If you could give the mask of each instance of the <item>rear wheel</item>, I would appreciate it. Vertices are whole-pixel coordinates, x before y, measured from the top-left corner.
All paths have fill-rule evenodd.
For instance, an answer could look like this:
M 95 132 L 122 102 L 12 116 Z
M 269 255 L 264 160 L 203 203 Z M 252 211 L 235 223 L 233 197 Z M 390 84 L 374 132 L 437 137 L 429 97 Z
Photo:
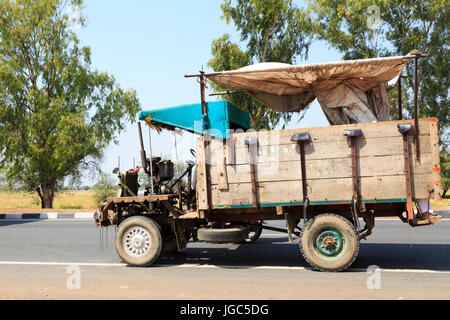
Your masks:
M 355 229 L 351 222 L 341 216 L 330 214 L 324 214 L 316 217 L 308 222 L 302 232 L 300 247 L 304 259 L 314 268 L 321 271 L 336 272 L 344 270 L 350 266 L 355 260 L 359 252 L 360 243 L 359 238 Z
M 152 264 L 158 259 L 161 253 L 163 244 L 163 240 L 160 226 L 156 222 L 149 218 L 141 216 L 136 216 L 127 219 L 120 224 L 117 231 L 115 244 L 117 253 L 127 263 L 134 266 L 144 267 Z

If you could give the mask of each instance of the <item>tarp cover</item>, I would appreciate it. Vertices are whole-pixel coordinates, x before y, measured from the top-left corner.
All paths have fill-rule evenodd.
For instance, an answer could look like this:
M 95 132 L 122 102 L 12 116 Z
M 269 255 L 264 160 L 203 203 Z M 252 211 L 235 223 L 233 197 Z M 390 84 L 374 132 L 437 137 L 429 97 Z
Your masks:
M 211 80 L 225 89 L 239 89 L 245 91 L 267 106 L 282 112 L 297 112 L 303 109 L 316 98 L 320 104 L 329 122 L 334 125 L 378 121 L 384 121 L 389 119 L 389 106 L 388 91 L 395 86 L 402 71 L 406 65 L 414 56 L 409 56 L 355 60 L 304 65 L 293 65 L 278 63 L 263 63 L 245 67 L 234 71 L 227 71 L 206 75 Z

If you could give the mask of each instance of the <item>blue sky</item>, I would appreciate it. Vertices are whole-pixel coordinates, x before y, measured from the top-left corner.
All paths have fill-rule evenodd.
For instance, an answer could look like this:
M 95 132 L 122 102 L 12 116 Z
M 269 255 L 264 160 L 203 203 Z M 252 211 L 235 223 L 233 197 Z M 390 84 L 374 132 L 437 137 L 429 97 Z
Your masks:
M 88 19 L 87 26 L 82 29 L 75 30 L 82 44 L 91 47 L 92 55 L 92 67 L 101 71 L 106 71 L 114 76 L 122 88 L 136 90 L 143 110 L 200 102 L 199 86 L 194 79 L 185 79 L 184 74 L 197 73 L 203 66 L 208 71 L 206 64 L 211 57 L 211 42 L 228 32 L 234 42 L 239 42 L 239 36 L 232 25 L 228 25 L 220 18 L 222 14 L 220 7 L 222 0 L 183 0 L 149 1 L 87 0 L 84 12 Z M 110 145 L 106 151 L 102 166 L 102 171 L 111 172 L 117 164 L 117 157 L 120 156 L 121 169 L 132 168 L 134 157 L 136 164 L 140 163 L 137 123 L 129 126 L 119 137 L 119 145 Z M 296 119 L 287 124 L 288 129 L 329 125 L 317 102 L 314 102 L 301 122 Z M 298 60 L 296 64 L 333 61 L 341 60 L 341 55 L 321 42 L 315 42 L 310 49 L 309 58 L 303 61 Z M 166 133 L 159 135 L 152 132 L 153 155 L 171 155 L 175 160 L 174 139 L 172 134 Z M 197 137 L 187 133 L 177 139 L 179 159 L 187 160 L 193 158 L 188 151 Z M 95 177 L 85 178 L 84 184 L 91 185 L 95 182 Z M 148 130 L 145 129 L 144 141 L 148 150 Z M 208 101 L 215 101 L 216 97 L 208 97 Z M 300 6 L 304 1 L 295 1 Z

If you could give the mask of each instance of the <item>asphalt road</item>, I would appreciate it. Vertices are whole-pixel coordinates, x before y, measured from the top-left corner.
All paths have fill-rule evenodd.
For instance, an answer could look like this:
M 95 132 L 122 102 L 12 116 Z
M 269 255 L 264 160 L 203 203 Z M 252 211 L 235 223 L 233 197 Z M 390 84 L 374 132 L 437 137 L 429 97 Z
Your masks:
M 92 221 L 61 220 L 57 221 L 0 221 L 0 299 L 200 299 L 248 299 L 252 300 L 275 299 L 450 299 L 450 220 L 433 226 L 412 229 L 399 221 L 378 220 L 372 236 L 362 242 L 359 256 L 352 267 L 345 272 L 335 274 L 311 271 L 301 256 L 298 244 L 289 244 L 286 235 L 266 230 L 257 242 L 243 245 L 225 244 L 189 243 L 188 248 L 181 253 L 162 256 L 156 264 L 149 268 L 133 268 L 125 266 L 117 255 L 113 246 L 115 231 L 111 227 L 103 235 L 103 251 L 100 250 L 100 234 Z M 367 268 L 374 265 L 378 266 L 380 271 L 368 273 Z M 275 225 L 281 226 L 283 222 L 276 222 Z

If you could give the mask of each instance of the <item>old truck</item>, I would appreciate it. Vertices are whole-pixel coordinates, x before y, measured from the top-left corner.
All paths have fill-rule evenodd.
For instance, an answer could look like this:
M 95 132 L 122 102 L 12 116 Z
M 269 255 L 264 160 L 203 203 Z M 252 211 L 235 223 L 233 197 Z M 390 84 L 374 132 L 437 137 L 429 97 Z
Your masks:
M 238 70 L 190 75 L 199 79 L 202 103 L 142 112 L 139 118 L 157 131 L 181 129 L 199 134 L 195 149 L 191 151 L 197 161 L 187 163 L 186 170 L 175 177 L 173 162 L 151 156 L 147 158 L 139 122 L 142 167 L 118 173 L 122 191 L 120 197 L 109 198 L 94 219 L 98 227 L 117 226 L 115 245 L 118 255 L 132 266 L 149 266 L 157 260 L 161 253 L 185 249 L 190 240 L 218 243 L 241 243 L 255 241 L 264 229 L 286 233 L 290 242 L 297 236 L 303 257 L 315 269 L 334 272 L 347 269 L 357 258 L 361 241 L 371 235 L 377 217 L 397 217 L 414 228 L 440 222 L 440 218 L 425 214 L 426 209 L 417 205 L 418 200 L 439 199 L 441 195 L 438 129 L 436 118 L 419 119 L 418 114 L 416 75 L 414 120 L 402 120 L 401 72 L 408 63 L 418 64 L 421 53 L 404 56 L 295 66 L 271 63 L 252 66 Z M 297 112 L 317 98 L 331 126 L 267 131 L 251 131 L 249 115 L 227 101 L 205 102 L 206 80 L 213 81 L 227 91 L 223 94 L 250 94 L 267 106 L 282 112 Z M 399 119 L 391 122 L 388 94 L 396 85 L 399 90 Z M 138 194 L 137 170 L 143 168 L 150 182 L 143 195 Z M 266 224 L 270 220 L 285 220 L 286 229 L 276 228 Z

